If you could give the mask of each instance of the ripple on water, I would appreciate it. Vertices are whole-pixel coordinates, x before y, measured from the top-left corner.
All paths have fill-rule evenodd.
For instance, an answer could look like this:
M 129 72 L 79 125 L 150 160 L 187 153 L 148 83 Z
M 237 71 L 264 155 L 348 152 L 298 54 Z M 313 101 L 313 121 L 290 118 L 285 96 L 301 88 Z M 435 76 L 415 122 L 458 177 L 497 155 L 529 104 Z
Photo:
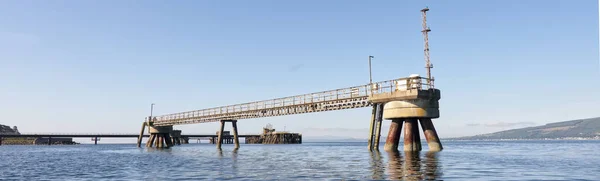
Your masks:
M 369 152 L 366 148 L 366 143 L 307 143 L 300 145 L 242 145 L 241 149 L 235 151 L 231 145 L 225 145 L 221 151 L 208 144 L 192 144 L 179 146 L 166 150 L 138 148 L 133 145 L 74 145 L 52 146 L 0 146 L 0 180 L 38 180 L 42 179 L 55 180 L 165 180 L 340 180 L 374 180 L 391 179 L 414 180 L 593 180 L 599 180 L 600 153 L 595 151 L 600 149 L 600 141 L 527 141 L 482 142 L 478 141 L 449 141 L 444 143 L 445 150 L 438 153 L 424 152 Z

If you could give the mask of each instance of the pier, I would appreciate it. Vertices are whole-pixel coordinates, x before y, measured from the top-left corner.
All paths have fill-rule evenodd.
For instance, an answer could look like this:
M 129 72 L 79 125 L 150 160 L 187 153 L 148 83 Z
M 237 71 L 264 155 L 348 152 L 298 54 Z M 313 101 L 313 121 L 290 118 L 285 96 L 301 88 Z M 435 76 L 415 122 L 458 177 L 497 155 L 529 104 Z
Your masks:
M 239 142 L 237 134 L 237 120 L 311 113 L 371 107 L 372 113 L 369 127 L 368 150 L 378 150 L 381 134 L 381 126 L 384 119 L 392 122 L 384 148 L 387 151 L 397 151 L 402 128 L 404 128 L 404 151 L 420 151 L 421 147 L 419 131 L 419 122 L 425 135 L 430 151 L 441 151 L 443 148 L 431 119 L 439 118 L 439 102 L 442 92 L 434 87 L 434 79 L 431 74 L 432 65 L 430 61 L 429 52 L 428 34 L 431 30 L 426 24 L 426 15 L 429 9 L 425 8 L 421 10 L 422 16 L 422 31 L 424 39 L 424 47 L 425 67 L 427 71 L 427 77 L 422 77 L 416 74 L 401 78 L 379 82 L 372 82 L 371 77 L 369 84 L 279 98 L 253 102 L 175 113 L 157 116 L 150 116 L 142 123 L 142 127 L 138 141 L 138 147 L 140 147 L 144 131 L 147 126 L 151 135 L 151 139 L 169 140 L 169 134 L 175 125 L 208 123 L 213 122 L 220 122 L 221 126 L 218 135 L 216 148 L 220 149 L 223 142 L 223 130 L 226 122 L 231 122 L 233 130 L 233 140 L 235 148 L 239 148 Z M 157 141 L 157 148 L 167 148 L 173 145 L 167 141 Z M 152 140 L 145 145 L 152 147 Z M 369 56 L 369 67 L 373 56 Z

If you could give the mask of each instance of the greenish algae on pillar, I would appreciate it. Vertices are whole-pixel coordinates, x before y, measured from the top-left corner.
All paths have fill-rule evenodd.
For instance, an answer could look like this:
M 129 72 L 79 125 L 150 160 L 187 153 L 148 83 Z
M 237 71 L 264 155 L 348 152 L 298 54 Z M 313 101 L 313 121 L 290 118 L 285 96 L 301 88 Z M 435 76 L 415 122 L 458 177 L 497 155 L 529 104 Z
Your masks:
M 399 143 L 402 126 L 402 119 L 392 119 L 387 138 L 384 148 L 385 151 L 398 151 L 398 145 Z

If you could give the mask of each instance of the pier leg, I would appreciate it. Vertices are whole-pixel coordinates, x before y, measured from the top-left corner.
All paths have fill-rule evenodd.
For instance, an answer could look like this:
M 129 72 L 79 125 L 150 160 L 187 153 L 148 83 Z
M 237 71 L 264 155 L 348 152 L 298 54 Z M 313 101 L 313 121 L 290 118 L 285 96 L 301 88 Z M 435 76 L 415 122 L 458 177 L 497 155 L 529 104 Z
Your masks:
M 142 140 L 146 125 L 146 122 L 143 122 L 141 130 L 139 136 L 138 135 L 137 146 L 138 148 L 142 146 L 141 145 Z
M 98 137 L 95 137 L 94 140 L 95 145 L 97 145 L 98 139 Z
M 381 134 L 382 121 L 383 109 L 383 104 L 378 104 L 377 108 L 376 117 L 376 130 L 374 146 L 374 150 L 379 150 L 379 146 Z
M 398 147 L 400 136 L 401 131 L 402 127 L 402 123 L 403 119 L 392 119 L 392 121 L 389 130 L 388 135 L 384 148 L 385 151 L 392 151 L 396 152 L 398 151 Z
M 221 124 L 220 129 L 217 140 L 217 146 L 216 144 L 217 149 L 221 149 L 221 145 L 223 140 L 223 134 L 225 121 L 221 120 L 220 122 Z
M 51 145 L 52 144 L 51 139 L 51 137 L 49 137 L 48 140 L 48 145 Z
M 165 134 L 164 135 L 165 140 L 164 138 L 166 145 L 167 149 L 168 148 L 173 146 L 172 140 L 169 134 L 167 133 Z
M 239 147 L 239 142 L 237 128 L 237 120 L 232 120 L 233 135 L 234 135 L 233 140 L 235 144 L 235 149 L 239 148 L 240 146 Z
M 420 138 L 417 119 L 409 118 L 411 119 L 405 119 L 404 124 L 404 132 L 405 130 L 404 137 L 404 151 L 421 151 L 421 147 Z
M 155 144 L 153 145 L 157 148 L 158 148 L 162 147 L 160 145 L 161 139 L 160 141 L 160 137 L 157 133 L 155 140 Z
M 373 139 L 375 131 L 374 132 L 375 124 L 375 120 L 377 104 L 374 104 L 372 109 L 372 113 L 370 123 L 369 131 L 368 144 L 368 148 L 369 150 L 373 150 Z
M 421 126 L 428 144 L 429 150 L 430 151 L 441 151 L 443 148 L 431 119 L 427 118 L 421 118 L 420 121 Z
M 146 142 L 146 147 L 152 147 L 155 141 L 155 135 L 152 134 L 148 139 L 147 144 Z

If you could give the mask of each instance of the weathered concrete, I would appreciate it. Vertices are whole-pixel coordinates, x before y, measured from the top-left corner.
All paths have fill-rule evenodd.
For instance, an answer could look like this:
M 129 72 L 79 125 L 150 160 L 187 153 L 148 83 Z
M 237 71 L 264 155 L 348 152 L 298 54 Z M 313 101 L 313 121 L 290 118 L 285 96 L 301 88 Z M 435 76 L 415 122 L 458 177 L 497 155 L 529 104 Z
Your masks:
M 173 144 L 171 141 L 171 137 L 170 135 L 173 130 L 173 126 L 154 126 L 151 121 L 147 124 L 149 125 L 148 132 L 150 133 L 150 137 L 146 147 L 151 147 L 155 146 L 157 148 L 169 148 L 173 146 Z
M 419 90 L 415 89 L 412 89 L 408 90 L 399 90 L 389 93 L 378 94 L 374 94 L 369 96 L 368 101 L 374 103 L 387 103 L 392 101 L 407 100 L 425 99 L 426 100 L 430 99 L 433 100 L 438 100 L 442 97 L 441 96 L 440 90 L 436 89 Z
M 368 148 L 369 150 L 373 150 L 373 145 L 375 130 L 374 130 L 376 126 L 375 124 L 376 122 L 375 118 L 376 116 L 377 105 L 375 103 L 372 107 L 372 111 L 369 130 L 368 144 Z
M 429 151 L 441 151 L 443 148 L 431 119 L 425 118 L 420 118 L 420 123 L 424 133 L 424 135 L 427 141 L 429 149 Z
M 173 145 L 181 145 L 181 132 L 183 131 L 179 130 L 173 130 L 170 134 L 171 138 L 172 139 L 170 139 Z
M 381 103 L 379 103 L 377 107 L 376 118 L 376 126 L 375 141 L 373 147 L 374 150 L 379 150 L 380 139 L 381 135 L 382 120 L 383 110 L 383 104 Z
M 439 104 L 437 100 L 419 99 L 415 99 L 413 100 L 392 101 L 385 104 L 383 117 L 386 119 L 403 118 L 439 118 Z
M 421 147 L 419 131 L 417 119 L 406 119 L 404 122 L 404 151 L 421 151 Z
M 398 151 L 398 145 L 399 143 L 402 126 L 403 119 L 393 119 L 390 126 L 386 142 L 384 148 L 385 151 Z
M 233 137 L 235 145 L 235 149 L 238 149 L 240 147 L 239 142 L 237 127 L 237 120 L 233 120 L 231 121 L 232 125 L 234 138 Z
M 138 149 L 140 146 L 141 148 L 141 144 L 144 132 L 147 125 L 147 124 L 148 123 L 144 122 L 143 121 L 140 133 L 138 137 L 137 144 Z
M 217 149 L 221 149 L 222 142 L 223 140 L 223 135 L 225 122 L 226 121 L 222 120 L 219 122 L 221 123 L 220 127 L 220 131 L 218 133 L 217 143 L 216 145 Z

